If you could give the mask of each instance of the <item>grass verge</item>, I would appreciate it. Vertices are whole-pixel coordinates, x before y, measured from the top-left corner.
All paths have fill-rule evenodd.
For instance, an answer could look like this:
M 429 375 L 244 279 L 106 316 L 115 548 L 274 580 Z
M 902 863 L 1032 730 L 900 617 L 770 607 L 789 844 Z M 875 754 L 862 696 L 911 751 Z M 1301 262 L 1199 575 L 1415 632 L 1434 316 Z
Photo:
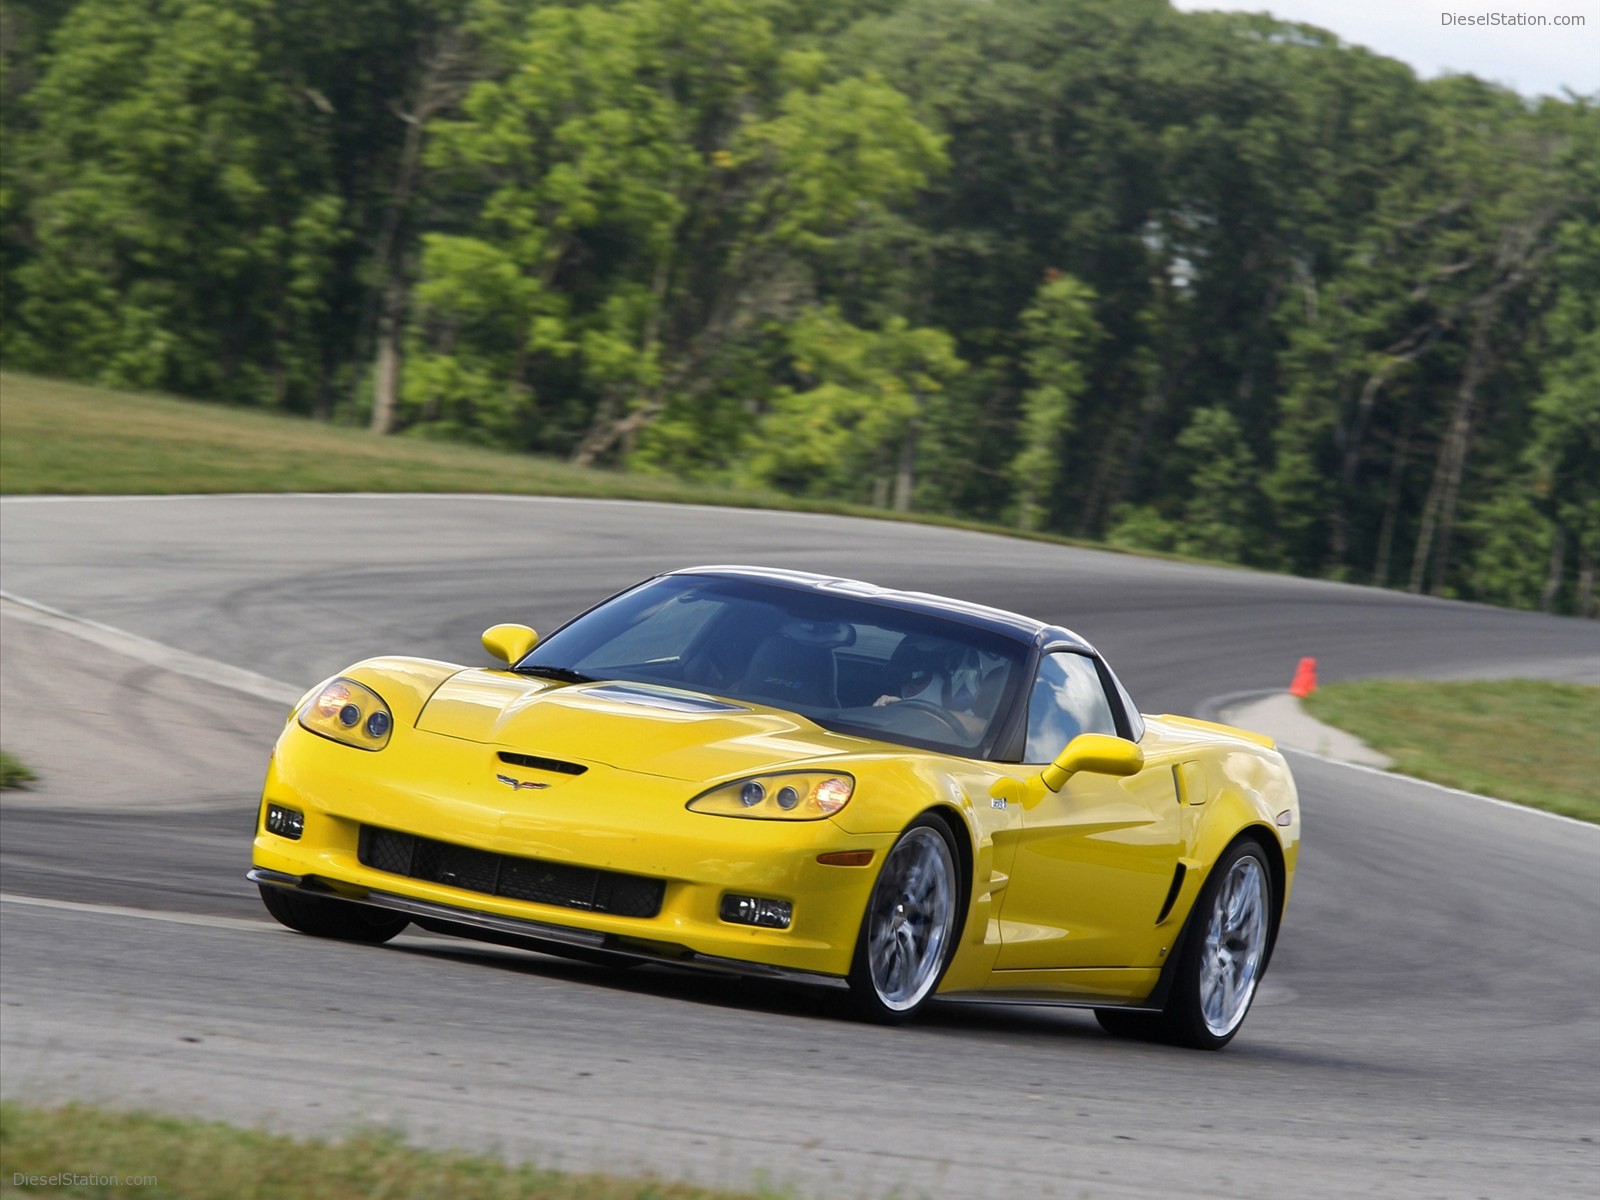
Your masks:
M 524 454 L 404 437 L 387 437 L 295 417 L 161 396 L 134 393 L 0 372 L 0 490 L 8 494 L 180 494 L 224 492 L 349 491 L 492 492 L 628 498 L 784 507 L 782 495 L 687 485 L 671 479 L 581 468 Z
M 407 436 L 388 437 L 293 416 L 158 395 L 127 392 L 0 371 L 0 493 L 14 495 L 119 495 L 314 492 L 421 492 L 514 494 L 640 500 L 851 515 L 984 531 L 1057 544 L 1118 548 L 1047 533 L 1029 533 L 973 520 L 928 513 L 899 513 L 867 506 L 798 498 L 774 491 L 693 483 L 666 476 L 577 467 L 551 458 Z
M 37 779 L 37 775 L 15 756 L 7 751 L 0 751 L 0 789 L 15 789 L 25 787 L 28 782 Z
M 47 1194 L 53 1197 L 137 1198 L 182 1197 L 186 1200 L 302 1200 L 341 1197 L 406 1200 L 416 1197 L 448 1197 L 452 1200 L 776 1200 L 786 1192 L 725 1192 L 669 1182 L 562 1173 L 525 1165 L 510 1166 L 490 1157 L 416 1149 L 392 1133 L 366 1133 L 341 1141 L 303 1141 L 214 1123 L 137 1113 L 120 1113 L 83 1105 L 43 1108 L 0 1104 L 0 1197 Z
M 1306 710 L 1318 719 L 1352 733 L 1395 760 L 1395 772 L 1600 824 L 1600 798 L 1595 789 L 1600 763 L 1600 687 L 1530 681 L 1452 682 L 1376 680 L 1325 685 L 1305 700 Z

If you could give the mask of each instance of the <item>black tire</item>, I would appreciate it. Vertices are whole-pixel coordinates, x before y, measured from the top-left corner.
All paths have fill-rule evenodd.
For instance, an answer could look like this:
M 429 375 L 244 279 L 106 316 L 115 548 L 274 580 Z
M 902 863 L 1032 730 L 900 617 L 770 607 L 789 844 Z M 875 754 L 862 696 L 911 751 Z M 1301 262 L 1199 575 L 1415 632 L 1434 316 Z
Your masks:
M 1098 1022 L 1105 1032 L 1116 1037 L 1134 1040 L 1161 1041 L 1166 1025 L 1164 1013 L 1110 1008 L 1098 1008 L 1093 1011 Z
M 1197 899 L 1185 930 L 1168 999 L 1161 1012 L 1142 1012 L 1114 1009 L 1095 1009 L 1101 1027 L 1115 1036 L 1154 1040 L 1197 1049 L 1217 1050 L 1228 1044 L 1242 1026 L 1266 966 L 1275 920 L 1272 874 L 1266 851 L 1254 838 L 1244 837 L 1228 848 L 1215 864 Z
M 356 903 L 293 892 L 266 885 L 258 885 L 264 907 L 279 923 L 295 931 L 313 936 L 369 944 L 382 944 L 394 938 L 411 923 L 407 917 Z
M 899 1024 L 912 1018 L 932 998 L 954 954 L 965 915 L 966 904 L 957 854 L 947 826 L 937 818 L 924 816 L 908 826 L 886 856 L 864 912 L 848 979 L 850 1009 L 857 1018 L 880 1024 Z

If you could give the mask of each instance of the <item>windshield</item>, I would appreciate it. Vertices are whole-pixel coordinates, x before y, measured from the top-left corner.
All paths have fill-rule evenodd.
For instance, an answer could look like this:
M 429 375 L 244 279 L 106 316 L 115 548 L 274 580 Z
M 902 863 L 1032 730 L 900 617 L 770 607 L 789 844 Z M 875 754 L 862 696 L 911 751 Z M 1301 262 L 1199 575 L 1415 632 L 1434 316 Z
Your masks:
M 846 594 L 784 587 L 753 580 L 688 575 L 657 579 L 607 602 L 560 629 L 518 664 L 518 669 L 565 677 L 666 684 L 795 712 L 828 729 L 972 757 L 986 754 L 1019 676 L 1026 646 L 1003 635 L 946 618 Z

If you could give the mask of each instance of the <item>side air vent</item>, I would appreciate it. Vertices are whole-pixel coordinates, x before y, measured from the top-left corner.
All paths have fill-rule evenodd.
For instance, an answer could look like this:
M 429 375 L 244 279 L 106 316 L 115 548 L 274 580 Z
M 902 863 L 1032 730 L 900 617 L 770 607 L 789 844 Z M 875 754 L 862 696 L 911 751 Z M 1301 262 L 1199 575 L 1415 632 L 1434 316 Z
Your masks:
M 498 756 L 501 761 L 509 764 L 557 773 L 575 776 L 585 773 L 588 768 L 580 764 L 538 756 L 509 752 L 500 752 Z
M 1175 869 L 1174 876 L 1168 894 L 1157 918 L 1155 924 L 1159 925 L 1168 917 L 1179 894 L 1186 874 L 1186 866 L 1180 862 Z

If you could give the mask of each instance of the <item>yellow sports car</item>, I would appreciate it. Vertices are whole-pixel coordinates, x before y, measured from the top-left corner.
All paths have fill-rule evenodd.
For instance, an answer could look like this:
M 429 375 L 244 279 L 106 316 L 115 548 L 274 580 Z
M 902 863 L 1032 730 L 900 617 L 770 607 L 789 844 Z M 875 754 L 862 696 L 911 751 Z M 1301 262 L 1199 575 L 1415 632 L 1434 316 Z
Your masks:
M 1141 716 L 1103 658 L 1080 636 L 1006 611 L 839 578 L 747 567 L 705 567 L 656 576 L 593 607 L 543 640 L 522 624 L 491 627 L 482 643 L 505 666 L 483 670 L 416 658 L 370 658 L 309 691 L 291 715 L 269 762 L 249 874 L 276 920 L 303 933 L 366 942 L 386 942 L 412 923 L 431 931 L 618 963 L 645 961 L 846 986 L 850 1007 L 866 1019 L 898 1023 L 936 998 L 1090 1006 L 1109 1032 L 1219 1049 L 1238 1032 L 1272 952 L 1297 859 L 1300 821 L 1293 778 L 1269 738 L 1174 716 Z

